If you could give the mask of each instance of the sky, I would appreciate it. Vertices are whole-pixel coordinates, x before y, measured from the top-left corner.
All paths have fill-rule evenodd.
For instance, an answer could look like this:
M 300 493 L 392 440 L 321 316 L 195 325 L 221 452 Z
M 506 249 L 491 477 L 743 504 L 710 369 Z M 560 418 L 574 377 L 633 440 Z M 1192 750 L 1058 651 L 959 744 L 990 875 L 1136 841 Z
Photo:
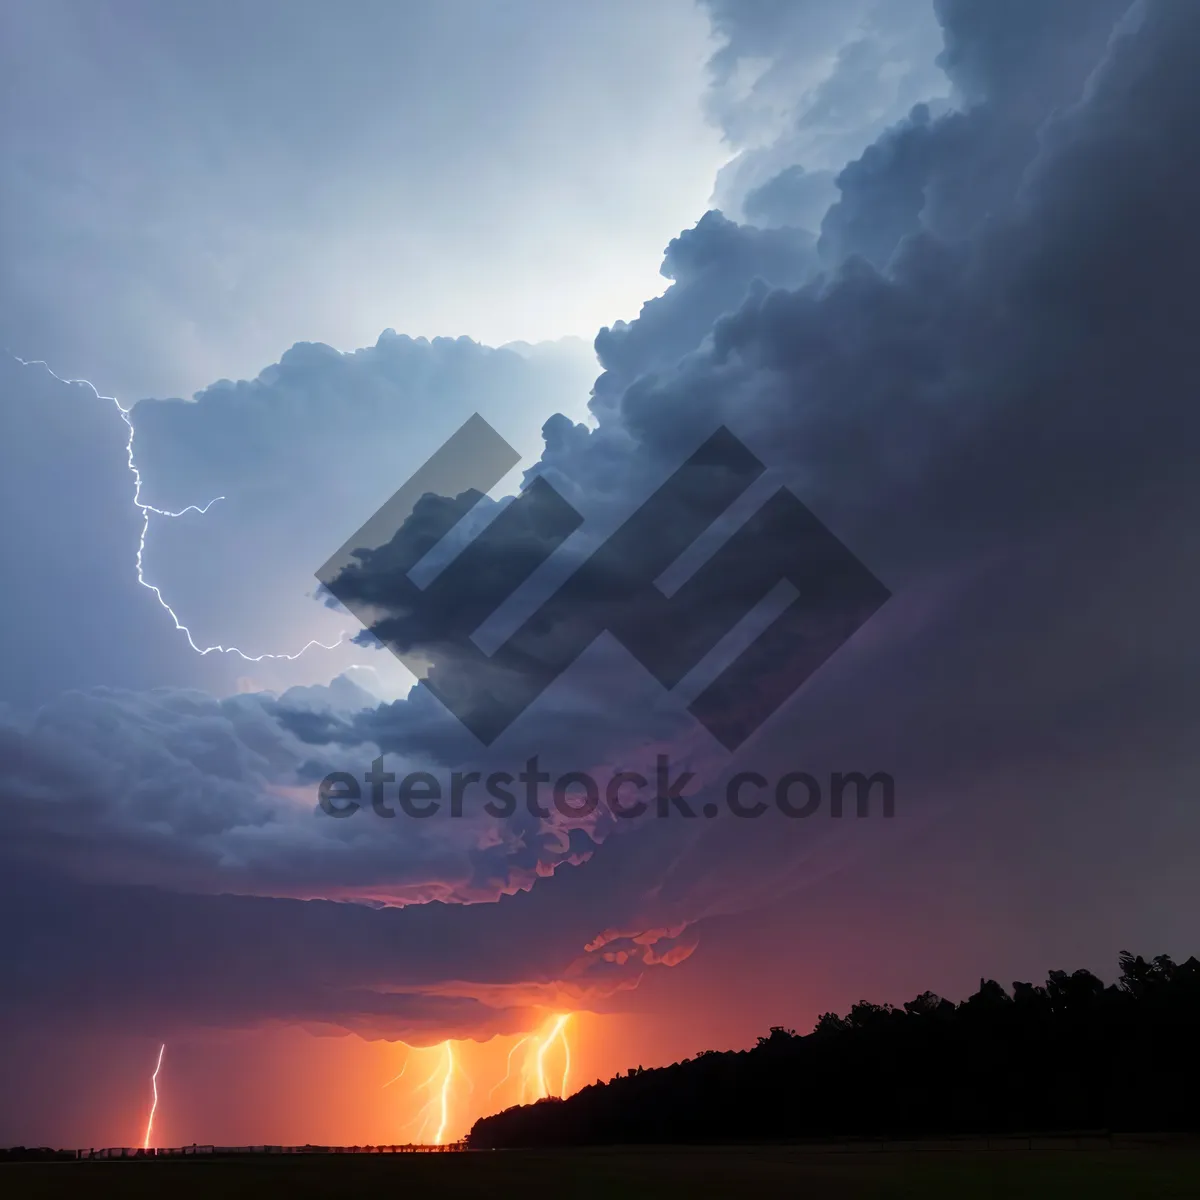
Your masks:
M 141 1145 L 158 1047 L 165 1045 L 152 1145 L 450 1140 L 495 1107 L 713 1048 L 745 1047 L 774 1023 L 800 1029 L 861 999 L 899 1003 L 926 989 L 960 1000 L 985 976 L 1009 983 L 1081 966 L 1110 978 L 1120 949 L 1185 956 L 1196 950 L 1195 541 L 1197 199 L 1195 63 L 1200 13 L 1167 0 L 843 0 L 610 3 L 157 5 L 10 3 L 3 21 L 0 483 L 7 513 L 0 726 L 5 985 L 0 991 L 0 1144 Z M 720 798 L 736 773 L 892 776 L 895 814 L 617 819 L 604 811 L 382 817 L 366 798 L 374 759 L 398 776 L 517 772 L 534 754 L 549 773 L 688 770 L 697 802 Z M 780 490 L 830 532 L 882 589 L 862 612 L 836 588 L 785 627 L 800 640 L 843 637 L 772 712 L 781 664 L 697 709 L 721 663 L 692 650 L 711 633 L 775 627 L 767 596 L 742 623 L 744 592 L 791 553 Z M 519 456 L 476 490 L 429 496 L 358 554 L 339 597 L 370 600 L 369 629 L 317 583 L 320 567 L 476 412 Z M 757 461 L 760 476 L 727 508 L 742 476 L 710 464 L 614 558 L 589 558 L 722 427 Z M 567 661 L 493 739 L 459 718 L 525 694 L 524 665 Z M 631 591 L 635 570 L 679 557 L 681 530 L 711 526 L 710 547 L 681 579 Z M 341 820 L 318 803 L 321 779 L 355 775 L 364 807 Z M 712 734 L 765 714 L 734 746 Z M 437 604 L 406 600 L 410 567 Z

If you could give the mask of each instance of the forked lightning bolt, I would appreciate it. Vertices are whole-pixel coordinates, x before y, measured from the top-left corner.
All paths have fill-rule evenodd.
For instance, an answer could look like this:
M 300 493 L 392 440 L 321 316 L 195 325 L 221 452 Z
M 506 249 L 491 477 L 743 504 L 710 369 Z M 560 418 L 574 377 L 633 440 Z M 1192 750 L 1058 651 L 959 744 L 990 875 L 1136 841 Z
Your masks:
M 548 1078 L 547 1058 L 553 1046 L 560 1046 L 562 1058 L 562 1072 L 556 1095 L 563 1099 L 568 1095 L 571 1064 L 571 1049 L 567 1029 L 571 1014 L 565 1013 L 549 1018 L 538 1031 L 525 1035 L 510 1048 L 507 1058 L 505 1075 L 488 1091 L 489 1102 L 514 1076 L 514 1061 L 520 1055 L 520 1066 L 517 1075 L 520 1103 L 536 1101 L 556 1094 Z
M 345 642 L 345 632 L 341 633 L 335 643 L 328 644 L 312 639 L 294 653 L 265 653 L 251 656 L 235 646 L 212 645 L 201 648 L 195 641 L 189 628 L 183 624 L 158 587 L 146 578 L 144 572 L 144 553 L 151 515 L 170 518 L 179 517 L 192 511 L 202 515 L 225 496 L 215 497 L 202 506 L 190 505 L 178 511 L 163 510 L 143 502 L 141 498 L 142 479 L 134 457 L 134 427 L 130 416 L 131 410 L 123 407 L 115 397 L 103 397 L 89 381 L 81 379 L 63 379 L 55 374 L 43 360 L 17 360 L 24 365 L 41 366 L 55 379 L 70 385 L 82 384 L 90 388 L 97 399 L 111 400 L 129 431 L 126 446 L 127 465 L 134 482 L 133 502 L 143 516 L 135 560 L 137 582 L 154 594 L 158 602 L 171 618 L 177 631 L 183 633 L 191 649 L 202 656 L 212 653 L 233 654 L 248 662 L 258 663 L 267 660 L 282 660 L 293 661 L 314 647 L 330 651 Z
M 401 1130 L 406 1130 L 421 1121 L 417 1136 L 421 1139 L 434 1126 L 434 1144 L 443 1144 L 449 1117 L 449 1095 L 457 1067 L 452 1041 L 447 1040 L 438 1047 L 442 1052 L 442 1061 L 425 1081 L 417 1086 L 417 1091 L 428 1091 L 428 1098 L 414 1117 L 402 1126 Z
M 512 1076 L 513 1059 L 516 1054 L 534 1035 L 530 1034 L 522 1038 L 511 1047 L 507 1057 L 506 1072 L 502 1079 L 490 1089 L 488 1096 L 489 1102 L 495 1094 Z
M 564 1055 L 563 1072 L 558 1094 L 560 1098 L 566 1098 L 570 1063 L 570 1051 L 569 1042 L 564 1032 L 570 1014 L 560 1014 L 554 1018 L 549 1031 L 540 1037 L 535 1057 L 532 1082 L 535 1088 L 535 1099 L 544 1098 L 552 1094 L 547 1081 L 545 1060 L 548 1049 L 557 1041 L 561 1043 Z

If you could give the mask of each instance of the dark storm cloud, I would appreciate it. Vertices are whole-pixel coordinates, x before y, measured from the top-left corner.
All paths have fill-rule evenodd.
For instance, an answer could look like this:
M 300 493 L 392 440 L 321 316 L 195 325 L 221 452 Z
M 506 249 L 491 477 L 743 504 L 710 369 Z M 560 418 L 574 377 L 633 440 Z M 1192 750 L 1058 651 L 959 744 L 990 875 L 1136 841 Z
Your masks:
M 285 822 L 262 795 L 279 745 L 299 764 L 385 748 L 415 762 L 488 762 L 424 691 L 394 705 L 357 711 L 289 700 L 171 701 L 171 720 L 107 698 L 64 702 L 58 715 L 74 742 L 104 741 L 94 755 L 116 781 L 104 803 L 77 789 L 86 854 L 118 861 L 111 828 L 140 801 L 128 788 L 148 750 L 112 752 L 124 723 L 155 732 L 155 749 L 171 760 L 169 820 L 137 831 L 138 863 L 151 837 L 173 846 L 173 829 L 195 829 L 181 868 L 202 852 L 212 877 L 281 879 L 277 894 L 378 896 L 403 883 L 527 879 L 531 890 L 490 905 L 414 905 L 397 912 L 242 897 L 166 899 L 162 918 L 216 952 L 226 936 L 244 969 L 212 984 L 206 1020 L 250 1021 L 255 1013 L 399 1030 L 427 1020 L 448 1031 L 496 1028 L 501 998 L 600 974 L 608 987 L 632 982 L 628 969 L 679 961 L 702 918 L 763 905 L 883 844 L 945 808 L 1023 798 L 1037 819 L 1104 838 L 1103 803 L 1123 794 L 1173 812 L 1194 789 L 1198 769 L 1186 732 L 1194 722 L 1197 483 L 1196 355 L 1199 165 L 1193 152 L 1200 104 L 1191 81 L 1200 48 L 1200 13 L 1191 6 L 1149 3 L 1110 40 L 1117 6 L 994 6 L 980 1 L 939 6 L 962 112 L 915 111 L 839 176 L 840 201 L 824 225 L 826 275 L 815 276 L 810 242 L 788 230 L 747 230 L 712 214 L 672 245 L 667 266 L 676 283 L 635 322 L 603 332 L 591 427 L 558 415 L 545 424 L 545 454 L 525 479 L 550 484 L 585 517 L 575 562 L 723 422 L 881 578 L 895 596 L 753 743 L 754 762 L 715 763 L 712 747 L 621 651 L 602 637 L 498 748 L 515 759 L 533 747 L 577 768 L 665 748 L 709 765 L 708 783 L 736 766 L 890 770 L 899 784 L 896 822 L 827 823 L 651 821 L 610 837 L 597 825 L 584 845 L 557 842 L 560 863 L 588 861 L 539 879 L 543 829 L 521 824 L 501 850 L 478 842 L 425 846 L 407 821 L 401 848 L 377 849 L 380 824 Z M 64 884 L 60 936 L 73 946 L 69 909 L 84 902 L 122 931 L 142 899 Z M 22 930 L 19 1005 L 49 993 L 56 969 L 34 929 Z M 182 991 L 195 972 L 178 950 L 145 1004 L 192 1018 L 198 1008 Z M 40 871 L 62 871 L 63 824 L 42 837 L 36 825 L 21 836 Z M 116 965 L 88 959 L 90 987 L 119 1008 Z M 441 619 L 451 628 L 480 605 L 466 581 Z M 415 648 L 424 636 L 400 611 L 387 615 Z M 295 365 L 318 378 L 325 367 L 315 352 Z M 117 961 L 135 979 L 150 975 L 130 954 Z M 489 572 L 520 572 L 496 550 Z M 419 534 L 433 499 L 400 538 Z M 71 720 L 72 704 L 107 716 Z M 380 981 L 406 998 L 380 1000 Z M 533 527 L 513 530 L 527 551 Z
M 1074 0 L 1060 4 L 1024 3 L 991 7 L 951 0 L 937 6 L 946 43 L 939 60 L 955 87 L 964 109 L 934 116 L 927 105 L 917 105 L 905 120 L 886 132 L 837 177 L 841 196 L 826 215 L 822 226 L 821 255 L 831 266 L 856 253 L 883 269 L 903 237 L 925 228 L 953 240 L 973 233 L 983 222 L 1009 214 L 1023 173 L 1037 153 L 1039 132 L 1054 111 L 1079 99 L 1085 80 L 1099 61 L 1116 20 L 1128 6 L 1128 0 Z
M 1039 120 L 1053 107 L 1074 101 L 1081 84 L 1096 66 L 1116 20 L 1132 8 L 1128 0 L 1063 0 L 1049 5 L 1033 0 L 1016 0 L 1003 6 L 982 4 L 977 0 L 932 0 L 945 43 L 937 61 L 962 97 L 970 103 L 988 102 L 1010 110 L 1023 106 Z
M 664 295 L 646 302 L 636 320 L 599 331 L 594 348 L 605 372 L 595 385 L 593 406 L 617 395 L 638 378 L 651 372 L 675 369 L 680 359 L 698 346 L 717 318 L 739 302 L 756 279 L 777 286 L 795 285 L 812 275 L 816 267 L 815 239 L 798 228 L 766 231 L 738 225 L 711 210 L 691 229 L 683 232 L 669 244 L 660 272 L 673 282 Z
M 335 820 L 318 809 L 317 783 L 330 771 L 347 770 L 361 778 L 381 749 L 395 753 L 397 731 L 384 738 L 386 707 L 374 717 L 386 746 L 374 747 L 358 732 L 351 752 L 314 748 L 314 730 L 327 736 L 356 709 L 374 714 L 372 697 L 344 679 L 335 688 L 214 699 L 205 693 L 163 689 L 145 694 L 104 690 L 64 693 L 27 720 L 0 723 L 0 788 L 5 799 L 6 833 L 3 856 L 10 868 L 30 864 L 99 882 L 130 882 L 196 892 L 353 899 L 404 905 L 427 900 L 485 901 L 525 887 L 563 863 L 586 857 L 593 846 L 585 823 L 568 824 L 557 815 L 540 822 L 523 812 L 507 823 L 488 818 L 475 806 L 461 819 L 382 821 L 366 810 L 355 820 Z M 400 772 L 438 768 L 436 740 L 425 737 Z M 308 734 L 308 742 L 297 739 L 287 726 Z
M 1189 595 L 1198 581 L 1184 547 L 1198 505 L 1187 472 L 1199 431 L 1188 401 L 1197 373 L 1190 348 L 1197 249 L 1193 218 L 1200 179 L 1187 146 L 1196 111 L 1186 80 L 1200 20 L 1179 6 L 1151 6 L 1112 37 L 1117 9 L 1076 5 L 1048 22 L 1039 6 L 1005 33 L 982 22 L 978 5 L 948 8 L 951 68 L 975 107 L 945 119 L 923 112 L 889 135 L 840 180 L 846 210 L 908 212 L 906 219 L 861 225 L 878 239 L 865 262 L 851 222 L 833 272 L 790 291 L 760 286 L 672 371 L 657 369 L 620 390 L 598 384 L 593 406 L 597 429 L 548 425 L 548 450 L 537 470 L 579 507 L 644 494 L 646 475 L 669 470 L 704 433 L 726 422 L 898 593 L 857 645 L 816 678 L 754 753 L 785 762 L 787 735 L 823 761 L 835 746 L 870 764 L 893 763 L 920 804 L 946 798 L 948 787 L 1041 761 L 1041 729 L 1071 727 L 1090 750 L 1057 803 L 1079 804 L 1109 738 L 1149 751 L 1163 729 L 1174 728 L 1187 694 L 1167 648 L 1191 631 L 1183 609 L 1164 607 L 1144 579 L 1165 571 Z M 723 903 L 739 905 L 764 853 L 781 859 L 774 887 L 788 887 L 788 839 L 751 825 L 696 837 L 717 852 L 672 868 L 672 919 L 688 915 L 687 896 L 724 891 Z M 990 184 L 947 199 L 955 144 L 969 163 L 998 163 Z M 1101 614 L 1155 633 L 1139 647 L 1107 638 Z M 956 220 L 923 225 L 922 197 L 943 201 Z M 1029 93 L 1017 88 L 1011 64 L 1032 46 Z M 821 709 L 846 691 L 840 728 Z M 1105 541 L 1131 568 L 1114 581 Z M 929 154 L 894 153 L 923 139 Z
M 80 1004 L 86 1004 L 88 1026 L 99 1032 L 175 1031 L 207 1026 L 250 1027 L 272 1021 L 341 1028 L 364 1036 L 429 1044 L 450 1037 L 488 1037 L 529 1027 L 539 1009 L 588 1007 L 636 984 L 640 971 L 686 956 L 688 941 L 667 929 L 597 947 L 588 945 L 596 932 L 588 913 L 600 882 L 580 872 L 547 887 L 490 905 L 449 906 L 436 902 L 383 911 L 355 904 L 232 896 L 203 897 L 121 885 L 98 886 L 50 878 L 26 870 L 5 870 L 0 892 L 8 910 L 28 913 L 6 935 L 6 985 L 0 1007 L 5 1018 L 55 1026 L 78 1018 Z M 605 907 L 619 919 L 623 910 L 606 894 Z M 604 892 L 615 891 L 610 871 Z

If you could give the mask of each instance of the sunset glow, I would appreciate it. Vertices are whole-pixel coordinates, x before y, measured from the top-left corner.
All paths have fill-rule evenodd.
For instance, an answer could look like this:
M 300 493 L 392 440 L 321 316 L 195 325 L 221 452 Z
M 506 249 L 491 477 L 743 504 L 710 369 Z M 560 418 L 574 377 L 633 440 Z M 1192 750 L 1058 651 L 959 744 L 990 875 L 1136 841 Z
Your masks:
M 569 1035 L 570 1012 L 549 1017 L 536 1032 L 519 1036 L 505 1050 L 503 1074 L 484 1092 L 481 1087 L 498 1065 L 495 1052 L 504 1045 L 499 1038 L 487 1043 L 445 1041 L 434 1047 L 411 1050 L 412 1055 L 437 1056 L 425 1078 L 411 1087 L 409 1094 L 418 1106 L 399 1128 L 404 1140 L 442 1144 L 462 1137 L 476 1119 L 517 1103 L 527 1103 L 553 1095 L 565 1097 L 568 1093 L 572 1056 Z M 411 1056 L 399 1072 L 381 1086 L 386 1089 L 404 1079 Z M 471 1103 L 471 1097 L 477 1095 L 484 1098 Z

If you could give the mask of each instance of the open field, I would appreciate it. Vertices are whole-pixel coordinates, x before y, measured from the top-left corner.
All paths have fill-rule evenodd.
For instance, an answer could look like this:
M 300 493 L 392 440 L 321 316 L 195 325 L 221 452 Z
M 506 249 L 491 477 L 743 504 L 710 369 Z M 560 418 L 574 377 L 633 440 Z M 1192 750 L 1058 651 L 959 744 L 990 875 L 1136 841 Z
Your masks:
M 620 1197 L 624 1200 L 680 1194 L 699 1197 L 806 1196 L 806 1200 L 911 1197 L 926 1200 L 1086 1196 L 1090 1198 L 1200 1197 L 1200 1147 L 1194 1145 L 1140 1148 L 1035 1150 L 901 1150 L 824 1152 L 790 1147 L 659 1148 L 473 1152 L 446 1155 L 340 1156 L 0 1164 L 0 1193 L 10 1200 L 32 1197 L 162 1197 L 220 1196 L 221 1200 L 279 1194 L 297 1200 L 307 1197 L 410 1195 L 494 1200 L 511 1196 Z

